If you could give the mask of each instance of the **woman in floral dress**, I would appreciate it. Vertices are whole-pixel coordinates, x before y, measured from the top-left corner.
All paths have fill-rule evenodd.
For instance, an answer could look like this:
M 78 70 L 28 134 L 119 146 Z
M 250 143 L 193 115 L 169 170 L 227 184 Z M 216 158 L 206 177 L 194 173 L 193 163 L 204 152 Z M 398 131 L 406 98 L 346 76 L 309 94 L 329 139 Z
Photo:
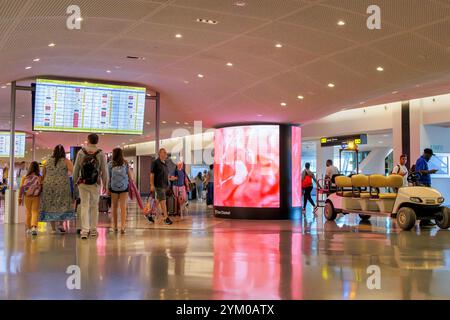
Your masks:
M 73 165 L 71 161 L 66 158 L 66 154 L 63 145 L 57 145 L 53 152 L 53 156 L 48 160 L 43 169 L 43 186 L 41 202 L 40 221 L 51 222 L 53 232 L 56 232 L 56 222 L 58 222 L 58 230 L 62 233 L 66 232 L 62 223 L 66 220 L 72 220 L 76 218 L 73 206 L 71 184 L 69 176 L 73 173 Z

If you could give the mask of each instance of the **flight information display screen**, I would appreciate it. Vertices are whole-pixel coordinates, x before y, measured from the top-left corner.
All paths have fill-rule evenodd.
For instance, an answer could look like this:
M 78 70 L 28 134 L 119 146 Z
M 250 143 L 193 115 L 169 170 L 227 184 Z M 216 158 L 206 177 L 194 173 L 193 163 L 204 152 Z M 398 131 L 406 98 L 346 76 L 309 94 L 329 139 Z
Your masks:
M 26 137 L 25 133 L 20 133 L 16 132 L 15 137 L 15 157 L 22 158 L 25 156 Z M 10 132 L 0 132 L 0 157 L 5 157 L 9 158 L 11 154 L 10 151 Z
M 37 79 L 36 85 L 33 114 L 33 130 L 71 132 L 87 132 L 121 134 L 143 134 L 146 88 L 117 85 L 57 80 Z

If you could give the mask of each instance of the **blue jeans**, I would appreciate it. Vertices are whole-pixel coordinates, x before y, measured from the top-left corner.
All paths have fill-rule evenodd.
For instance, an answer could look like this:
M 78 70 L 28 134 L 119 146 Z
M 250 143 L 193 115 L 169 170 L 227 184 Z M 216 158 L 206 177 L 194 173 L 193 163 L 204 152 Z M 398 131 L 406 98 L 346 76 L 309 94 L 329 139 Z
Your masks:
M 214 183 L 212 182 L 208 182 L 207 187 L 207 205 L 213 205 L 214 203 Z

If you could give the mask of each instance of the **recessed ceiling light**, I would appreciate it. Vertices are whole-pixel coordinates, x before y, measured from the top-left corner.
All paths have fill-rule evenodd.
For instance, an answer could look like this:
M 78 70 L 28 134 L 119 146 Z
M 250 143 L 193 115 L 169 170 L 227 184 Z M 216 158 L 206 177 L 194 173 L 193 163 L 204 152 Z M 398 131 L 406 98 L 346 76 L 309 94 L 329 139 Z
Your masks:
M 375 69 L 380 72 L 384 71 L 384 68 L 380 66 L 379 66 Z
M 179 125 L 181 123 L 178 121 L 176 121 L 176 124 Z
M 200 78 L 204 78 L 204 76 L 205 75 L 201 74 L 196 75 Z
M 229 62 L 226 64 L 226 65 L 230 67 L 233 66 L 233 63 Z
M 235 5 L 239 7 L 243 7 L 246 6 L 246 2 L 242 1 L 239 1 L 235 2 Z
M 188 125 L 189 123 L 188 122 L 184 122 L 184 125 Z
M 47 45 L 50 47 L 54 47 L 57 45 L 55 43 L 51 43 Z
M 2 89 L 7 88 L 7 87 L 8 86 L 5 85 L 1 86 Z
M 330 83 L 329 82 L 328 87 L 333 88 L 335 87 L 335 84 L 334 83 Z
M 11 84 L 10 82 L 5 85 L 9 86 L 11 85 Z
M 40 60 L 40 58 L 37 58 L 33 59 L 33 62 L 39 62 Z
M 274 46 L 277 48 L 282 48 L 282 44 L 278 43 Z
M 218 21 L 209 19 L 199 18 L 195 20 L 197 21 L 197 22 L 209 24 L 214 24 L 214 25 L 218 23 Z
M 24 68 L 27 70 L 33 68 L 30 66 L 28 66 Z
M 107 73 L 111 73 L 111 70 L 106 70 Z
M 176 33 L 175 38 L 181 38 L 184 37 L 180 34 L 177 34 Z
M 163 124 L 166 124 L 168 122 L 166 121 L 162 121 Z
M 343 26 L 347 23 L 345 21 L 341 20 L 340 19 L 337 23 L 337 25 L 342 26 Z
M 385 143 L 382 141 L 378 141 L 379 144 Z
M 284 107 L 287 106 L 287 103 L 283 102 L 281 102 L 280 105 Z
M 182 81 L 186 84 L 189 84 L 190 82 L 186 80 Z
M 300 95 L 296 97 L 299 99 L 302 100 L 304 99 L 304 96 Z
M 399 92 L 397 91 L 393 91 L 392 94 L 397 94 Z
M 257 117 L 262 117 L 264 115 L 261 114 L 257 114 Z

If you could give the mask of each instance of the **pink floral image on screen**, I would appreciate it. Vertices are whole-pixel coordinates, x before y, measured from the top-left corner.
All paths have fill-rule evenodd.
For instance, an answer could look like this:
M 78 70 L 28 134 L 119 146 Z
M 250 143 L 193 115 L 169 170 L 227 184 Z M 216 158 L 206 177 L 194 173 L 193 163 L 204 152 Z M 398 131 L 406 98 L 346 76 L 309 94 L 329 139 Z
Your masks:
M 301 127 L 292 127 L 292 207 L 300 207 L 301 205 L 302 190 L 301 189 L 301 154 L 302 150 L 301 139 Z
M 279 162 L 279 126 L 273 125 L 256 125 L 252 126 L 229 127 L 215 130 L 214 181 L 214 206 L 236 207 L 275 208 L 280 207 Z

